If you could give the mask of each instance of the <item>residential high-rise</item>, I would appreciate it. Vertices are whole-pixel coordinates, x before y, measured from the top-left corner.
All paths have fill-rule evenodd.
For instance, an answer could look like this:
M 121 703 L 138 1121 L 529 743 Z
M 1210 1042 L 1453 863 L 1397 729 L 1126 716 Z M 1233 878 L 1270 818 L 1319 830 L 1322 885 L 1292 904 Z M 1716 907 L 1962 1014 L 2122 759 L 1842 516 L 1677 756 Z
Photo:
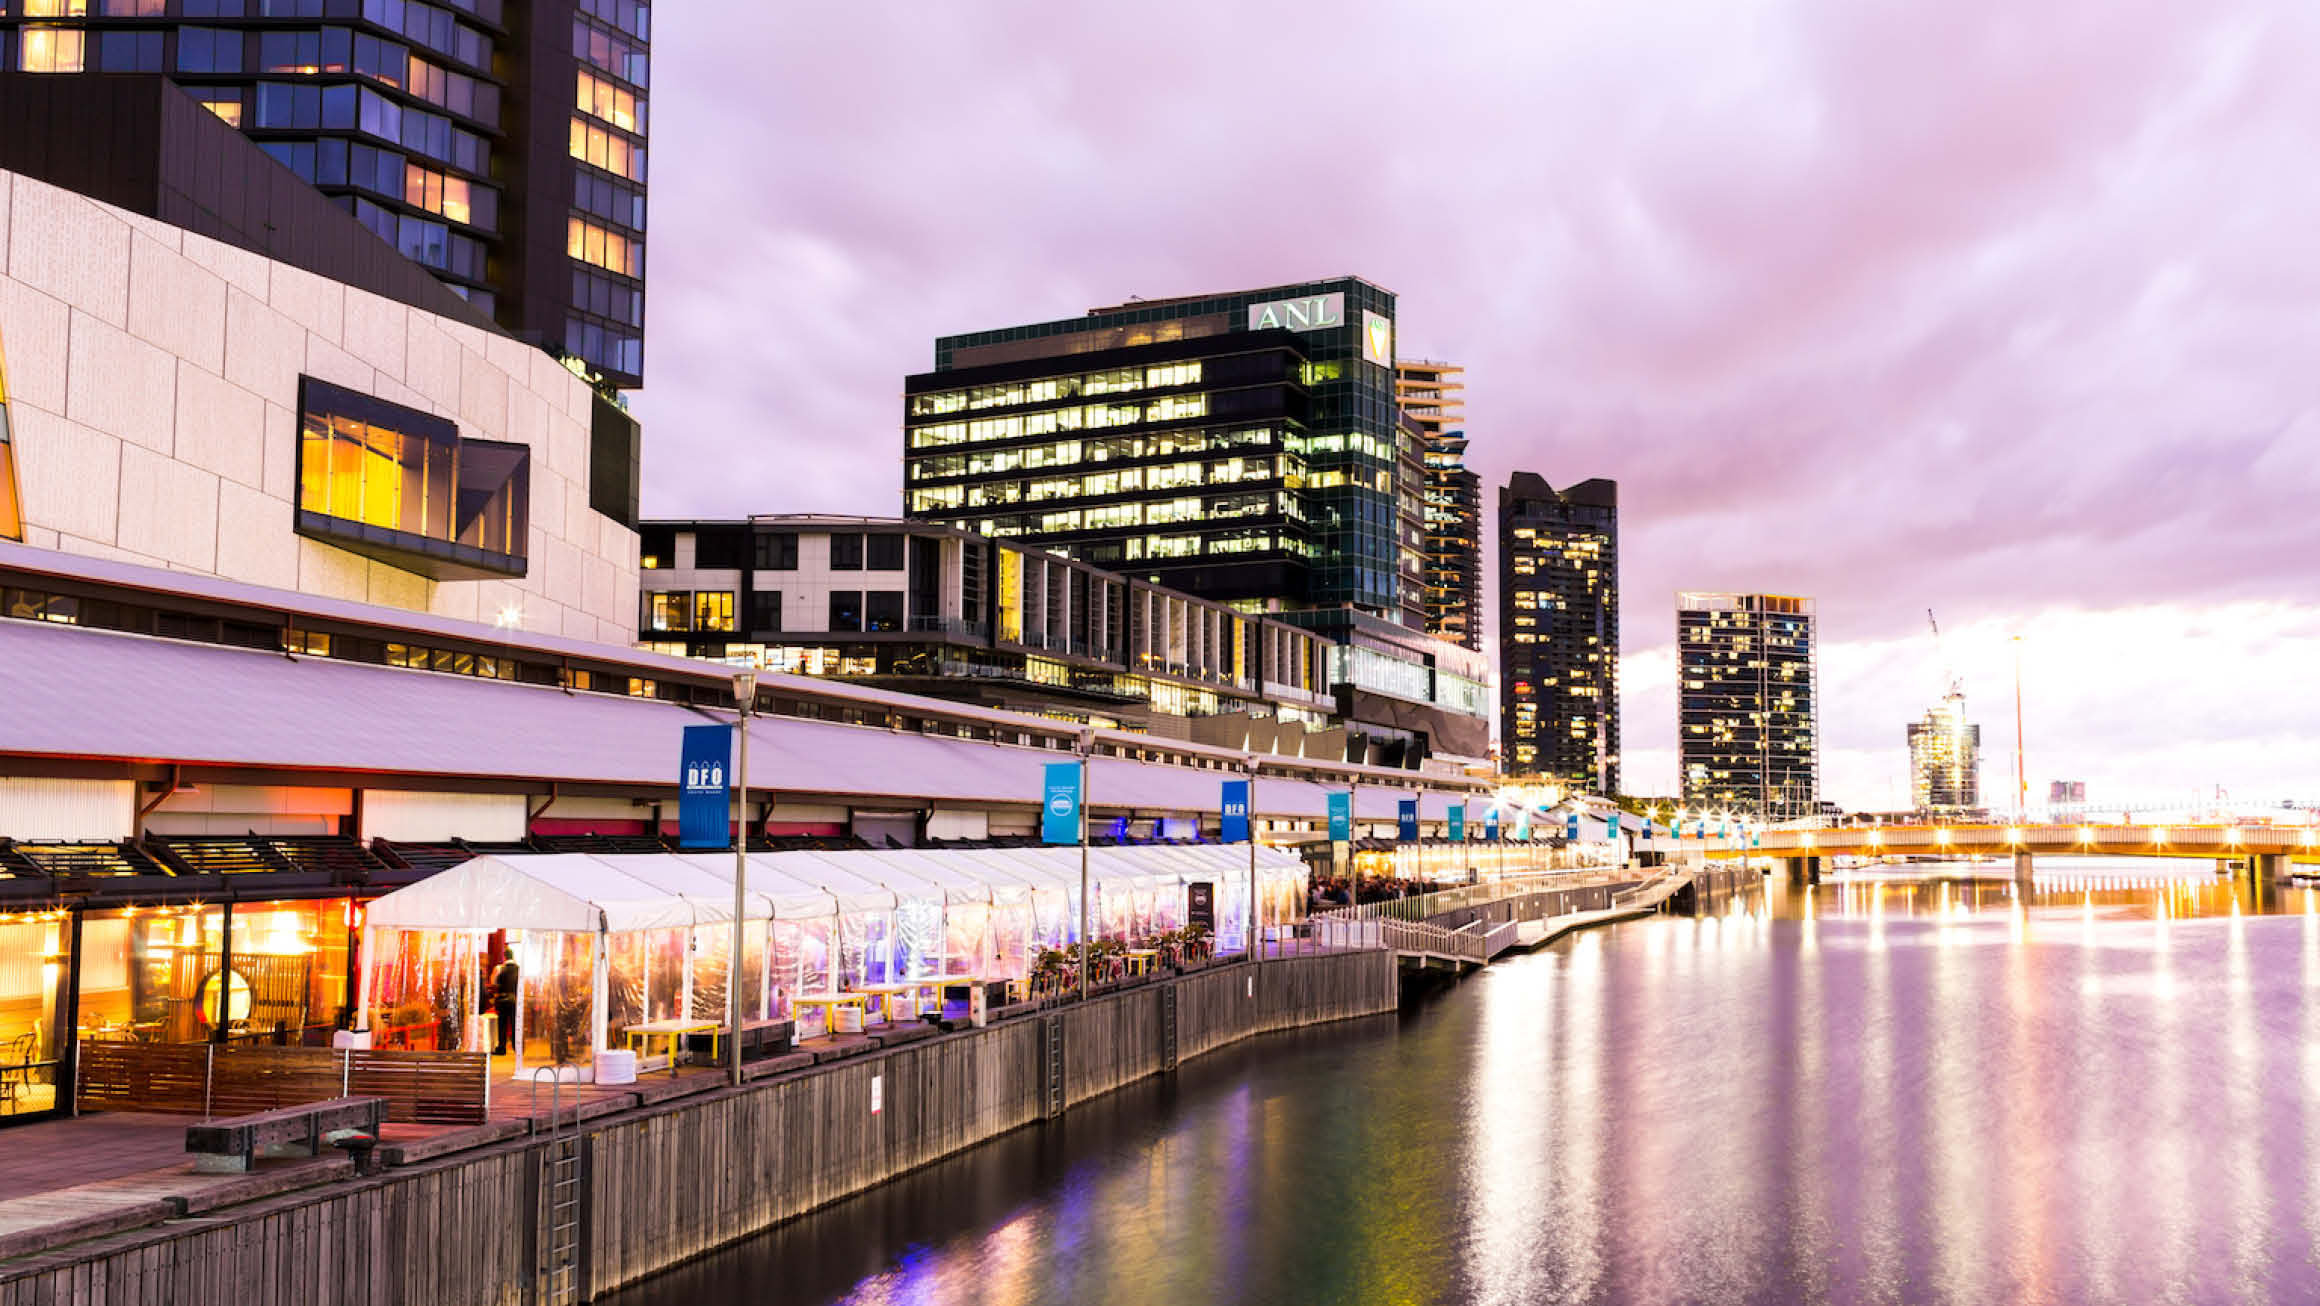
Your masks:
M 1733 809 L 1775 821 L 1812 816 L 1818 809 L 1818 777 L 1816 619 L 1812 599 L 1777 594 L 1679 593 L 1677 607 L 1679 792 L 1684 802 Z
M 151 124 L 131 128 L 130 117 L 152 117 L 146 85 L 166 77 L 510 333 L 580 363 L 607 390 L 641 385 L 643 363 L 645 148 L 651 5 L 634 0 L 143 0 L 46 0 L 12 6 L 0 25 L 7 52 L 0 90 L 40 96 L 50 113 L 5 164 L 133 210 L 145 206 L 72 175 L 125 162 L 43 149 L 43 140 L 135 140 L 138 153 L 171 146 Z M 224 238 L 239 214 L 221 211 L 193 229 Z M 23 82 L 77 82 L 69 95 L 46 95 Z
M 905 512 L 1066 556 L 1110 571 L 1323 633 L 1332 643 L 1330 682 L 1355 733 L 1351 751 L 1480 759 L 1487 751 L 1487 662 L 1473 651 L 1423 634 L 1423 461 L 1395 398 L 1393 293 L 1347 277 L 1245 291 L 1107 306 L 1076 318 L 938 338 L 933 371 L 905 378 Z
M 1423 544 L 1426 623 L 1427 632 L 1478 651 L 1482 648 L 1480 478 L 1464 465 L 1468 441 L 1464 428 L 1462 366 L 1436 361 L 1405 361 L 1397 364 L 1396 391 L 1406 419 L 1416 422 L 1424 481 Z
M 1980 727 L 1966 721 L 1963 694 L 1952 691 L 1927 711 L 1922 721 L 1910 723 L 1906 730 L 1911 766 L 1913 805 L 1920 812 L 1949 815 L 1980 809 L 1979 776 Z
M 1590 793 L 1617 794 L 1620 782 L 1619 648 L 1617 486 L 1613 481 L 1592 478 L 1559 492 L 1534 473 L 1517 472 L 1500 492 L 1498 508 L 1502 769 L 1512 775 L 1535 776 Z

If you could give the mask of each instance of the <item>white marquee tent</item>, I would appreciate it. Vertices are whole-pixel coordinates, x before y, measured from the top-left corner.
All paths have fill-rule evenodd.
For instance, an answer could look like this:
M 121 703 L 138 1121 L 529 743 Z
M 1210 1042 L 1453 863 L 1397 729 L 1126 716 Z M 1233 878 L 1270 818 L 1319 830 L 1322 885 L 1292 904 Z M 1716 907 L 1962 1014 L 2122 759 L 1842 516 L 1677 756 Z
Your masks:
M 481 856 L 383 896 L 366 906 L 360 1008 L 375 1039 L 483 1049 L 491 1036 L 475 1013 L 490 982 L 482 967 L 497 934 L 516 964 L 519 995 L 509 1040 L 518 1064 L 585 1060 L 632 1024 L 677 1018 L 723 1022 L 733 903 L 733 856 L 708 852 L 623 855 L 559 854 Z M 937 978 L 1024 979 L 1040 948 L 1060 947 L 1078 936 L 1080 849 L 1064 847 L 758 853 L 748 856 L 742 969 L 745 1020 L 788 1018 L 796 996 Z M 1132 940 L 1184 925 L 1189 884 L 1214 884 L 1216 940 L 1225 951 L 1247 946 L 1252 858 L 1248 845 L 1090 847 L 1088 854 L 1091 927 L 1096 936 Z M 1259 845 L 1252 861 L 1265 925 L 1293 920 L 1303 911 L 1305 866 L 1295 854 Z

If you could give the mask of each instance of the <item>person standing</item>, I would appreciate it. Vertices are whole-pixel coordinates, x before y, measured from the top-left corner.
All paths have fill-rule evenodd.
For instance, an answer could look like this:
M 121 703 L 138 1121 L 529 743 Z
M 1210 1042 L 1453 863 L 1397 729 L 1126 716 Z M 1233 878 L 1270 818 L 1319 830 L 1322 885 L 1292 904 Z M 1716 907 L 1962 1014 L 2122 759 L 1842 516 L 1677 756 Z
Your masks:
M 510 1052 L 514 1037 L 517 999 L 520 986 L 520 972 L 512 953 L 505 957 L 494 971 L 492 978 L 493 1008 L 495 1015 L 495 1055 L 504 1055 Z

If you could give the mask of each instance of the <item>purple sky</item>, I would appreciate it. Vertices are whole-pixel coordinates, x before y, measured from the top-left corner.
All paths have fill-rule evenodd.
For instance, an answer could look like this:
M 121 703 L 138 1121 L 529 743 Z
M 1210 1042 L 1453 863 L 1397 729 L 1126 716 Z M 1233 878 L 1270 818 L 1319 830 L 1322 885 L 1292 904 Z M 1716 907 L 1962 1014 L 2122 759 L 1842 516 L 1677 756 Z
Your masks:
M 1672 786 L 1672 592 L 1745 587 L 1816 595 L 1823 618 L 1826 784 L 1839 802 L 1884 805 L 1903 771 L 1902 728 L 1939 690 L 1923 609 L 1938 608 L 1991 751 L 1990 788 L 2012 764 L 2010 632 L 2026 631 L 2030 778 L 2083 777 L 2104 800 L 2167 799 L 2220 783 L 2239 796 L 2320 795 L 2320 166 L 2320 10 L 2226 0 L 1634 5 L 1179 4 L 850 4 L 662 9 L 656 43 L 645 510 L 654 514 L 899 510 L 899 381 L 930 366 L 935 335 L 1077 314 L 1091 305 L 1354 273 L 1398 292 L 1400 351 L 1467 365 L 1469 432 L 1489 503 L 1511 469 L 1621 481 L 1630 788 Z

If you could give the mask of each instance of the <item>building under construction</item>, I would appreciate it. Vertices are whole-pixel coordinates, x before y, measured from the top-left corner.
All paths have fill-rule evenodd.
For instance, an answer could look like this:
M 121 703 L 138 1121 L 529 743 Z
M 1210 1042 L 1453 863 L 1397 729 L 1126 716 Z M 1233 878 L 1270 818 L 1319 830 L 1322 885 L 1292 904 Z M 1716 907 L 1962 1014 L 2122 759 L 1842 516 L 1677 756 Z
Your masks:
M 1923 813 L 1953 816 L 1982 808 L 1979 781 L 1981 727 L 1966 721 L 1963 694 L 1953 689 L 1940 702 L 1927 710 L 1923 719 L 1907 726 L 1914 809 Z

